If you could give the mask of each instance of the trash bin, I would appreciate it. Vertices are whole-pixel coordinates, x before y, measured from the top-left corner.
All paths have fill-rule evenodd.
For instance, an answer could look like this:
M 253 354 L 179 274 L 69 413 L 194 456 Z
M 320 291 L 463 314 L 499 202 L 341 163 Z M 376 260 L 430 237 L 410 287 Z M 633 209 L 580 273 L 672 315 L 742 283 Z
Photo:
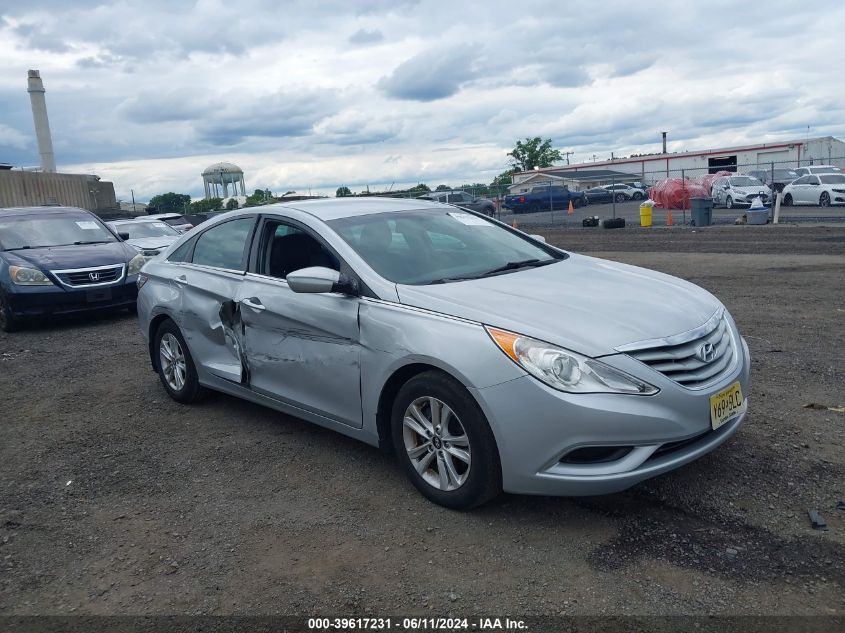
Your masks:
M 652 225 L 653 210 L 654 202 L 651 200 L 646 200 L 642 202 L 639 208 L 640 214 L 640 227 L 648 227 Z
M 750 208 L 747 212 L 747 223 L 753 225 L 766 225 L 769 219 L 769 207 L 764 207 L 762 208 Z
M 708 226 L 712 224 L 712 216 L 713 202 L 712 198 L 706 197 L 690 198 L 691 208 L 692 224 L 695 226 Z

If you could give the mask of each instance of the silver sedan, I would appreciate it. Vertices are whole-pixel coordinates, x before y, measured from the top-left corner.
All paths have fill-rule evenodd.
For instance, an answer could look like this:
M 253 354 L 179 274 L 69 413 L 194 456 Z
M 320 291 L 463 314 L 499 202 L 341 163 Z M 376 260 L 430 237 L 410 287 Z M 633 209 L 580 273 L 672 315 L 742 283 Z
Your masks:
M 501 492 L 553 495 L 593 495 L 623 490 L 645 479 L 675 469 L 711 451 L 735 433 L 746 415 L 750 360 L 748 349 L 728 311 L 713 295 L 695 285 L 661 273 L 566 252 L 481 215 L 437 203 L 412 200 L 357 198 L 297 202 L 223 214 L 184 236 L 158 258 L 146 264 L 139 279 L 138 314 L 152 364 L 169 396 L 182 403 L 196 402 L 209 388 L 265 405 L 394 452 L 411 481 L 429 500 L 455 509 L 477 505 Z

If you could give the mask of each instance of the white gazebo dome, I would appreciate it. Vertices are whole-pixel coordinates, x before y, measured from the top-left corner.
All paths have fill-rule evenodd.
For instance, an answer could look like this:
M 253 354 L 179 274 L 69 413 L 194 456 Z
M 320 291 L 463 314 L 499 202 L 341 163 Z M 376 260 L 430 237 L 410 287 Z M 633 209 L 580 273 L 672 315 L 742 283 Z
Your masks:
M 229 197 L 229 185 L 233 186 L 231 195 L 236 196 L 240 187 L 240 195 L 245 196 L 245 188 L 243 170 L 238 166 L 229 162 L 219 162 L 208 166 L 202 173 L 206 199 L 217 197 L 225 198 Z

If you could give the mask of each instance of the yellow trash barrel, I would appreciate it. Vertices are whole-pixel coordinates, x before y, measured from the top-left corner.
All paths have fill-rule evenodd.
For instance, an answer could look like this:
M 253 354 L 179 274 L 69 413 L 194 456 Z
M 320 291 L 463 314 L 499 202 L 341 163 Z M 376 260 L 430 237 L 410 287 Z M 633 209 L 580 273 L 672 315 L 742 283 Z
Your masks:
M 652 225 L 652 205 L 643 203 L 639 206 L 640 216 L 640 223 L 641 227 L 648 227 Z

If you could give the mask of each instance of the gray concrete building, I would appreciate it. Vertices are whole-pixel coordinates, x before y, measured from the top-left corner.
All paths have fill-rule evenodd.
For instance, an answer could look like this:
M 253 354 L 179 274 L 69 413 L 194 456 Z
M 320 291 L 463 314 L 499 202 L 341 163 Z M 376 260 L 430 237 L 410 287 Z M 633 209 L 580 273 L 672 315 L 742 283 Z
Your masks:
M 9 207 L 22 207 L 52 205 L 74 206 L 106 215 L 118 212 L 119 208 L 116 199 L 113 183 L 105 181 L 94 175 L 51 173 L 5 169 L 0 169 L 0 208 Z

